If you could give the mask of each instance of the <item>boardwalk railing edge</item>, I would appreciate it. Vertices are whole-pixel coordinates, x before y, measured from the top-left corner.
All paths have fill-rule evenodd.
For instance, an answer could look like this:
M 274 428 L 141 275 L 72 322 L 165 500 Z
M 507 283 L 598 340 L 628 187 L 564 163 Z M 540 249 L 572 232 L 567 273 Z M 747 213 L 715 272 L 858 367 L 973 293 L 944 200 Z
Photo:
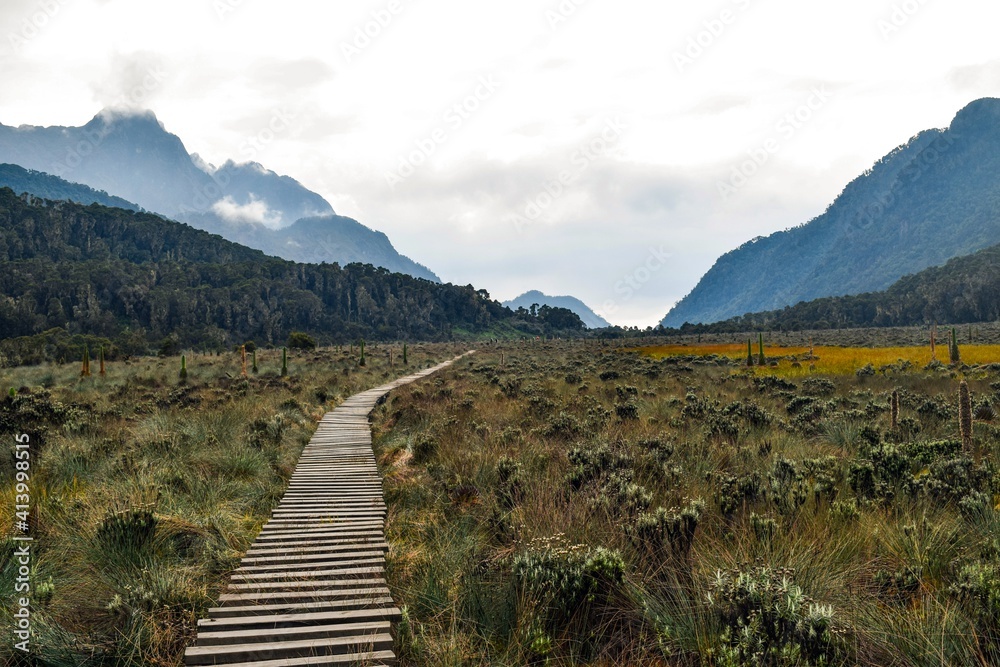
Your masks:
M 185 651 L 186 666 L 225 665 L 232 667 L 297 667 L 328 665 L 362 665 L 373 667 L 396 664 L 390 627 L 401 617 L 384 579 L 385 556 L 389 548 L 385 536 L 386 504 L 372 446 L 369 414 L 392 390 L 427 377 L 474 353 L 470 351 L 449 361 L 352 396 L 324 416 L 302 453 L 284 495 L 246 554 L 218 603 L 199 624 L 196 642 Z

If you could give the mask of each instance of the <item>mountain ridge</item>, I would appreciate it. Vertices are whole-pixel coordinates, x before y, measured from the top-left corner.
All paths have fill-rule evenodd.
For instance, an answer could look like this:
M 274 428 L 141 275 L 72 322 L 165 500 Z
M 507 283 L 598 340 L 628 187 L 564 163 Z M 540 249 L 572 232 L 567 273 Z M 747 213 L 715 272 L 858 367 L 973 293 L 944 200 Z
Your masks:
M 104 109 L 82 127 L 41 127 L 22 125 L 16 128 L 0 124 L 0 162 L 15 164 L 29 170 L 44 173 L 115 195 L 144 209 L 222 235 L 235 242 L 256 247 L 291 261 L 341 263 L 364 262 L 440 283 L 440 278 L 427 268 L 398 253 L 384 234 L 354 234 L 352 243 L 327 243 L 319 245 L 340 253 L 320 258 L 314 244 L 296 244 L 286 233 L 299 219 L 337 215 L 329 203 L 293 178 L 277 174 L 256 163 L 237 164 L 230 159 L 218 168 L 189 153 L 179 137 L 169 132 L 152 111 L 127 112 Z
M 927 268 L 915 274 L 905 276 L 883 291 L 844 296 L 827 297 L 802 302 L 779 310 L 751 313 L 714 323 L 682 326 L 680 330 L 687 333 L 742 333 L 756 331 L 790 331 L 882 327 L 898 327 L 940 324 L 973 324 L 1000 320 L 1000 243 L 968 255 L 952 258 L 942 265 Z
M 824 213 L 805 224 L 749 242 L 721 256 L 695 287 L 662 321 L 663 326 L 677 328 L 683 324 L 720 321 L 745 314 L 777 309 L 818 298 L 884 290 L 902 277 L 1000 242 L 1000 99 L 982 98 L 959 110 L 948 129 L 923 131 L 876 162 L 870 169 L 849 183 Z
M 530 309 L 533 304 L 541 305 L 547 305 L 554 308 L 564 308 L 576 314 L 589 329 L 599 329 L 613 326 L 594 311 L 581 300 L 571 296 L 549 296 L 537 290 L 531 290 L 511 300 L 503 302 L 503 305 L 513 310 L 520 308 Z

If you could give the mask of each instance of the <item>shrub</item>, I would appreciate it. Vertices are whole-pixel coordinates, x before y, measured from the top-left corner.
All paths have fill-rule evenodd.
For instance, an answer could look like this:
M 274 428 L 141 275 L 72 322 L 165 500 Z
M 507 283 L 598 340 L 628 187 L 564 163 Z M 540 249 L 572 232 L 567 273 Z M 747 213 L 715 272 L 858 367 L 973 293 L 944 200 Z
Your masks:
M 606 477 L 617 471 L 625 470 L 631 467 L 633 463 L 632 458 L 627 455 L 614 453 L 607 445 L 601 445 L 593 448 L 577 447 L 568 452 L 568 458 L 573 467 L 573 469 L 567 478 L 572 488 L 579 489 L 588 482 Z
M 619 403 L 615 405 L 615 412 L 619 419 L 623 421 L 634 421 L 639 419 L 639 409 L 636 403 L 630 401 L 623 403 Z
M 97 538 L 102 547 L 110 549 L 131 550 L 137 550 L 149 544 L 153 539 L 158 522 L 150 508 L 134 508 L 127 510 L 107 514 L 99 525 L 97 531 Z
M 864 366 L 856 371 L 856 377 L 863 380 L 863 379 L 875 376 L 876 372 L 874 367 L 870 362 Z
M 687 561 L 697 530 L 705 510 L 705 503 L 699 499 L 688 502 L 683 508 L 668 509 L 661 507 L 654 512 L 640 514 L 626 531 L 630 539 L 637 550 L 654 559 L 670 557 L 682 561 Z
M 717 573 L 708 598 L 708 607 L 724 629 L 719 638 L 719 664 L 734 667 L 748 665 L 788 667 L 829 665 L 838 661 L 846 652 L 840 631 L 834 627 L 834 608 L 813 603 L 794 582 L 795 571 L 759 566 L 751 569 Z
M 762 495 L 763 487 L 761 475 L 756 472 L 743 476 L 720 476 L 720 486 L 716 493 L 715 499 L 723 515 L 730 518 L 737 510 L 747 504 L 753 503 Z
M 572 617 L 584 615 L 593 608 L 607 608 L 624 581 L 625 564 L 620 552 L 602 548 L 588 549 L 583 547 L 562 545 L 557 542 L 546 542 L 543 546 L 520 553 L 513 558 L 511 569 L 515 586 L 522 594 L 532 597 L 540 603 L 543 611 L 543 625 L 548 629 L 561 629 Z
M 569 438 L 580 434 L 583 430 L 583 426 L 575 416 L 562 411 L 557 415 L 549 418 L 542 430 L 543 434 L 549 437 L 556 437 Z
M 592 500 L 592 507 L 603 510 L 611 516 L 632 516 L 649 508 L 652 502 L 652 494 L 642 486 L 633 482 L 631 478 L 631 471 L 624 471 L 613 474 L 610 478 L 602 487 L 598 495 Z
M 950 588 L 950 592 L 961 600 L 984 630 L 995 628 L 1000 621 L 1000 563 L 978 561 L 963 566 L 959 571 L 955 582 Z
M 175 356 L 180 352 L 181 346 L 179 337 L 175 334 L 172 334 L 162 339 L 159 347 L 158 354 L 161 357 Z
M 289 337 L 287 344 L 287 347 L 292 349 L 307 350 L 312 350 L 316 349 L 317 345 L 316 341 L 310 336 L 308 334 L 301 332 L 292 332 Z
M 496 469 L 498 484 L 498 498 L 504 508 L 511 509 L 523 499 L 524 485 L 520 463 L 508 457 L 502 457 L 497 462 Z
M 836 388 L 833 382 L 825 378 L 808 378 L 802 381 L 802 391 L 805 395 L 812 396 L 827 396 L 833 394 Z
M 257 449 L 263 449 L 269 447 L 277 447 L 281 442 L 288 427 L 288 422 L 282 414 L 276 414 L 268 419 L 262 418 L 255 419 L 249 426 L 247 439 L 250 446 Z

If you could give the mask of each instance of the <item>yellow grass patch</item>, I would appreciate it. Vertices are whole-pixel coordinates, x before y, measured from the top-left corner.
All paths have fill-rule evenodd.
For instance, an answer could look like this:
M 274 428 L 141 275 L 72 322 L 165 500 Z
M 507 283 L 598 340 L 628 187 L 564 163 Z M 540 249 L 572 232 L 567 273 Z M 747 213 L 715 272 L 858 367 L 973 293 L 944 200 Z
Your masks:
M 850 375 L 870 363 L 876 370 L 882 367 L 908 361 L 918 368 L 922 368 L 931 362 L 930 346 L 874 348 L 816 346 L 811 359 L 809 347 L 778 347 L 765 345 L 765 355 L 769 362 L 777 361 L 777 367 L 754 367 L 756 372 L 790 377 L 805 376 L 812 374 Z M 658 359 L 681 356 L 724 356 L 743 361 L 747 358 L 747 348 L 745 344 L 721 344 L 717 345 L 671 345 L 640 348 L 636 350 L 642 354 Z M 962 362 L 970 365 L 1000 363 L 1000 345 L 960 345 Z M 947 343 L 937 347 L 937 359 L 946 365 L 949 361 Z M 757 342 L 753 343 L 753 355 L 756 363 L 758 351 Z

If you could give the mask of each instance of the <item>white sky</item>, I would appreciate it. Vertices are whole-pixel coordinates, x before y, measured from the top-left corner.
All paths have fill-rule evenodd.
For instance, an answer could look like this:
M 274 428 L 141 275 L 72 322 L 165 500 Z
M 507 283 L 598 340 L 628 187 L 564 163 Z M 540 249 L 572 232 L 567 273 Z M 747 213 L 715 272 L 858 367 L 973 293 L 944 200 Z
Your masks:
M 504 300 L 531 289 L 578 296 L 616 324 L 652 326 L 691 289 L 719 255 L 754 237 L 802 223 L 822 212 L 847 182 L 922 129 L 947 126 L 959 108 L 980 97 L 1000 95 L 1000 3 L 986 0 L 721 0 L 717 1 L 607 0 L 411 0 L 356 2 L 233 0 L 4 0 L 0 8 L 0 122 L 9 125 L 82 125 L 106 105 L 125 103 L 154 110 L 166 127 L 209 162 L 256 160 L 324 195 L 337 211 L 387 233 L 399 251 L 428 266 L 448 282 L 475 285 Z M 747 183 L 725 199 L 717 184 L 771 138 L 778 149 Z M 435 150 L 393 188 L 385 177 L 422 144 Z M 784 116 L 809 101 L 814 90 L 827 96 L 799 127 L 778 126 Z M 362 50 L 344 53 L 376 13 L 392 18 Z M 703 53 L 681 67 L 676 57 L 705 30 L 707 20 L 719 35 L 702 34 Z M 268 135 L 274 116 L 295 116 L 287 129 Z M 474 110 L 459 115 L 449 109 L 478 92 Z M 544 193 L 563 173 L 567 185 L 551 200 Z M 592 147 L 611 121 L 623 129 Z M 541 197 L 541 210 L 527 211 L 529 201 Z M 554 23 L 561 6 L 569 17 Z

